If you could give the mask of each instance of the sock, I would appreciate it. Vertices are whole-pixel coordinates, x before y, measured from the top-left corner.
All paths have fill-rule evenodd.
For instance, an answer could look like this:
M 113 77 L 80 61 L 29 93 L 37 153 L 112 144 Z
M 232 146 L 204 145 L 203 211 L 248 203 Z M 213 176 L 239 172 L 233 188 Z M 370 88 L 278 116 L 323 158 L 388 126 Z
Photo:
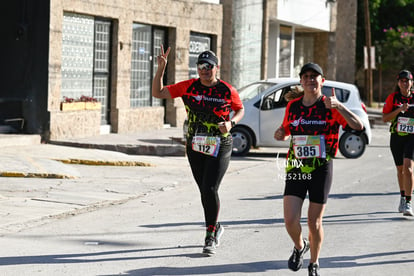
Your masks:
M 405 192 L 406 191 L 402 190 L 400 192 L 401 197 L 405 197 Z
M 411 201 L 411 196 L 405 196 L 407 204 L 408 203 L 412 202 Z
M 207 227 L 206 236 L 207 237 L 215 236 L 214 235 L 216 227 L 215 225 L 210 225 Z

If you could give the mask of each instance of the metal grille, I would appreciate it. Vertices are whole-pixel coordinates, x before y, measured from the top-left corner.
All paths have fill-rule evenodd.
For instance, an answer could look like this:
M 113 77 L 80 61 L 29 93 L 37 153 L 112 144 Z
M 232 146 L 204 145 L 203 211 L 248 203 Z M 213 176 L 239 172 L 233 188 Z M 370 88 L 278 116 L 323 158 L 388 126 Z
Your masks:
M 65 13 L 63 18 L 62 35 L 62 97 L 79 98 L 83 95 L 88 96 L 92 96 L 92 84 L 93 62 L 93 53 L 94 21 L 93 17 L 68 13 Z
M 132 46 L 131 69 L 131 86 L 130 103 L 131 107 L 143 107 L 151 105 L 150 98 L 150 80 L 151 82 L 150 73 L 150 63 L 149 61 L 151 49 L 151 27 L 149 26 L 138 24 L 134 24 L 133 27 Z
M 157 57 L 161 53 L 161 49 L 160 45 L 164 45 L 164 43 L 165 31 L 161 30 L 155 30 L 154 33 L 153 45 L 154 45 L 153 53 L 153 57 Z M 163 102 L 162 99 L 159 99 L 152 97 L 152 105 L 155 106 L 162 106 Z M 158 63 L 156 60 L 156 58 L 154 58 L 153 61 L 153 78 L 158 68 Z
M 110 51 L 109 53 L 110 47 L 110 30 L 111 22 L 97 21 L 95 23 L 95 49 L 94 68 L 95 72 L 100 72 L 109 73 L 109 57 Z
M 110 39 L 111 23 L 107 21 L 103 21 L 97 20 L 95 23 L 95 37 L 94 60 L 94 70 L 93 95 L 101 104 L 101 122 L 105 125 L 108 121 L 108 113 L 107 111 L 109 95 L 110 62 Z

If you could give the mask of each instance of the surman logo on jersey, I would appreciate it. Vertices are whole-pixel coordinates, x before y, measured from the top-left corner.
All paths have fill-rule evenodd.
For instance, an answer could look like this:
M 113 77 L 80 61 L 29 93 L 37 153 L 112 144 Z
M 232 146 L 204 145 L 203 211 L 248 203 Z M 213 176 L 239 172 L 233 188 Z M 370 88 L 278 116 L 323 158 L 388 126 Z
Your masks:
M 301 117 L 298 119 L 293 121 L 291 124 L 294 127 L 296 127 L 300 125 L 326 125 L 327 122 L 322 120 L 306 120 Z
M 201 100 L 213 102 L 225 103 L 225 99 L 221 99 L 209 97 L 207 97 L 203 95 L 197 95 L 195 96 L 191 96 L 197 101 L 203 101 Z

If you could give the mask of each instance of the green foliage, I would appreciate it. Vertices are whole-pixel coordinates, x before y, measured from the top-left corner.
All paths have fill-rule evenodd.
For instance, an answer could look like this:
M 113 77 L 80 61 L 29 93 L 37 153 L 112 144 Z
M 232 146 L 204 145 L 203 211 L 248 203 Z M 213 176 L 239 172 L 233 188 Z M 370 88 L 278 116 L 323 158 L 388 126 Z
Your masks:
M 414 26 L 400 26 L 396 28 L 391 27 L 387 29 L 382 29 L 385 35 L 385 39 L 381 43 L 382 46 L 381 55 L 383 59 L 384 68 L 397 69 L 405 68 L 413 71 L 414 63 L 414 56 L 413 52 L 414 48 Z
M 414 49 L 413 25 L 414 11 L 414 0 L 370 0 L 369 2 L 371 29 L 371 38 L 372 44 L 376 46 L 377 56 L 381 55 L 384 68 L 394 69 L 396 72 L 402 68 L 414 69 L 413 55 Z M 363 46 L 365 45 L 364 0 L 358 0 L 357 53 L 357 65 L 361 68 L 363 60 Z

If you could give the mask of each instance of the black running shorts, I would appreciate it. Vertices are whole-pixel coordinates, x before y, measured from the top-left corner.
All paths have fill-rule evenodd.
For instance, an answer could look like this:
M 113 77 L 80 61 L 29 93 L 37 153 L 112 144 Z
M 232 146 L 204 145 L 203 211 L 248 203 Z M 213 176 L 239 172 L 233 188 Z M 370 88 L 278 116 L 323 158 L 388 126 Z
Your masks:
M 315 203 L 326 204 L 332 183 L 333 162 L 330 160 L 325 164 L 315 170 L 311 173 L 301 173 L 300 168 L 294 169 L 287 173 L 286 178 L 284 195 L 291 195 L 299 197 L 304 200 L 308 192 L 309 194 L 309 200 Z
M 406 158 L 411 159 L 409 160 L 414 160 L 414 135 L 411 135 L 401 136 L 395 133 L 391 134 L 390 141 L 390 146 L 394 161 L 395 165 L 398 166 L 402 166 L 403 164 L 403 159 Z

